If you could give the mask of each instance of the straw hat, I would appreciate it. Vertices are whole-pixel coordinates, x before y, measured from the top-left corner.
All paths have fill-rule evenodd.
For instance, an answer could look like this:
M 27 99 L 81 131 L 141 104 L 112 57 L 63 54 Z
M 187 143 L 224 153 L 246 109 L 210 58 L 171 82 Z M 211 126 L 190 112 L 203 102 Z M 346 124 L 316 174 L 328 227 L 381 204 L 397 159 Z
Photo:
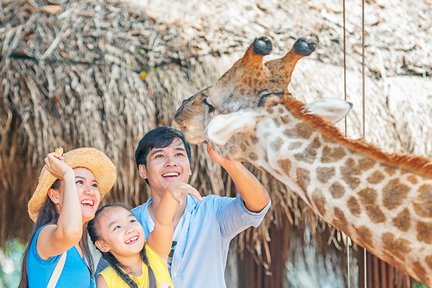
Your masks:
M 73 168 L 81 167 L 89 169 L 93 174 L 98 183 L 98 188 L 101 194 L 101 200 L 105 195 L 113 186 L 116 180 L 116 167 L 108 157 L 102 152 L 94 148 L 79 148 L 69 151 L 63 155 L 65 162 Z M 28 204 L 28 212 L 31 219 L 36 222 L 38 215 L 40 209 L 46 201 L 47 193 L 57 178 L 54 177 L 44 166 L 41 171 L 39 178 L 38 184 Z

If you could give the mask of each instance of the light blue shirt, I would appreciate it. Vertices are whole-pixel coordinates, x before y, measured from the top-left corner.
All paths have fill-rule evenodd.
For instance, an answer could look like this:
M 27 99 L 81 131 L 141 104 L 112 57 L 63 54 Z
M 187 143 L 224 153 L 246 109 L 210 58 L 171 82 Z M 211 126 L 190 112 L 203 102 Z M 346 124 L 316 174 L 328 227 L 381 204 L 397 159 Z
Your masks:
M 226 287 L 224 276 L 229 245 L 231 240 L 242 231 L 251 226 L 258 227 L 270 207 L 270 203 L 259 213 L 250 212 L 245 206 L 243 201 L 239 195 L 235 198 L 212 195 L 204 197 L 202 201 L 198 201 L 187 194 L 186 207 L 184 213 L 175 230 L 173 240 L 177 242 L 171 268 L 171 274 L 175 287 L 182 288 L 191 288 L 196 287 L 215 288 Z M 148 213 L 148 206 L 151 202 L 150 198 L 146 203 L 133 209 L 132 212 L 143 226 L 146 238 L 154 228 L 154 223 Z
M 69 288 L 84 287 L 94 287 L 95 285 L 91 274 L 86 263 L 79 253 L 75 246 L 68 250 L 64 266 L 57 283 L 56 288 L 64 288 L 71 287 Z M 41 258 L 36 249 L 37 240 L 41 231 L 44 226 L 37 230 L 31 242 L 27 258 L 27 268 L 29 288 L 33 288 L 46 287 L 59 260 L 61 255 L 54 256 L 46 259 Z

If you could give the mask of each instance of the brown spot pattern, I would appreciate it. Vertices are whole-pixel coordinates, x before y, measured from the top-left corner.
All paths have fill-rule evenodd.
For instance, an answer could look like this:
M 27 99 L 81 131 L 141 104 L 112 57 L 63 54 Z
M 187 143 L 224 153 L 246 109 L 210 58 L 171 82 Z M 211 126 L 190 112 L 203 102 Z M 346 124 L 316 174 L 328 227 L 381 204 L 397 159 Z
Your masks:
M 314 149 L 318 149 L 321 145 L 321 141 L 320 143 L 319 137 L 315 137 L 311 144 L 311 147 Z
M 404 260 L 405 259 L 405 255 L 410 253 L 411 250 L 409 242 L 405 239 L 401 238 L 396 239 L 396 237 L 391 233 L 384 233 L 381 239 L 382 240 L 384 252 L 387 254 L 393 255 L 394 256 L 400 260 Z
M 286 172 L 287 175 L 291 169 L 291 164 L 290 160 L 286 159 L 282 159 L 277 161 L 278 166 L 281 167 L 282 170 Z
M 294 154 L 294 157 L 299 161 L 303 161 L 307 163 L 311 164 L 315 161 L 317 153 L 316 150 L 314 150 L 309 144 L 303 152 Z
M 281 121 L 285 124 L 288 124 L 290 121 L 290 119 L 288 115 L 283 115 L 285 116 L 280 117 Z
M 348 199 L 348 200 L 347 204 L 348 208 L 352 215 L 357 216 L 359 216 L 361 212 L 361 208 L 357 200 L 352 196 Z
M 393 176 L 396 172 L 396 169 L 392 167 L 386 165 L 384 168 L 384 170 L 389 176 Z
M 320 215 L 324 217 L 326 210 L 325 208 L 326 202 L 325 198 L 323 196 L 321 191 L 317 189 L 316 189 L 312 195 L 312 199 L 311 199 L 314 205 L 318 211 Z
M 296 139 L 300 137 L 297 134 L 295 129 L 285 129 L 283 132 L 284 135 L 292 139 Z
M 367 178 L 367 181 L 372 184 L 376 184 L 381 182 L 384 178 L 383 172 L 382 174 L 380 171 L 375 171 L 374 173 Z
M 250 158 L 253 162 L 254 161 L 258 160 L 258 157 L 256 153 L 252 152 L 250 153 L 249 154 L 249 160 Z
M 415 272 L 415 273 L 419 279 L 421 279 L 426 275 L 426 271 L 423 266 L 422 266 L 420 262 L 417 261 L 413 263 L 414 268 Z
M 317 177 L 322 183 L 326 183 L 332 178 L 335 176 L 335 168 L 333 167 L 318 167 L 317 170 Z
M 432 223 L 418 222 L 416 226 L 417 232 L 417 239 L 420 241 L 430 244 L 432 244 Z
M 267 113 L 269 114 L 273 114 L 274 112 L 273 108 L 271 107 L 267 107 L 269 108 L 266 108 Z
M 392 222 L 399 230 L 404 231 L 408 231 L 408 230 L 410 227 L 410 214 L 408 209 L 406 208 L 398 214 L 392 221 Z
M 361 172 L 361 171 L 358 164 L 357 166 L 353 158 L 348 158 L 345 163 L 341 168 L 341 172 L 342 178 L 350 187 L 352 189 L 354 189 L 359 185 L 360 181 L 359 177 Z
M 308 189 L 306 189 L 309 184 L 310 180 L 310 172 L 304 169 L 300 168 L 299 167 L 296 171 L 297 184 L 305 191 Z
M 357 234 L 360 244 L 361 244 L 367 248 L 369 247 L 373 247 L 374 246 L 372 242 L 372 234 L 370 230 L 365 226 L 360 226 L 357 230 Z
M 432 185 L 427 184 L 423 184 L 419 189 L 419 193 L 418 197 L 414 203 L 413 204 L 414 209 L 417 215 L 421 216 L 422 217 L 432 217 Z
M 278 152 L 283 144 L 283 140 L 279 137 L 271 143 L 270 146 L 272 150 L 277 152 L 277 150 Z
M 313 131 L 312 130 L 310 127 L 303 123 L 298 123 L 295 127 L 296 130 L 298 135 L 303 138 L 308 139 L 309 139 L 312 134 Z
M 348 232 L 348 223 L 345 216 L 343 211 L 339 208 L 335 207 L 333 213 L 334 211 L 334 216 L 333 223 L 336 228 L 346 233 Z
M 244 152 L 245 152 L 247 148 L 245 144 L 241 143 L 240 146 L 241 150 Z
M 364 158 L 360 160 L 359 161 L 360 170 L 365 171 L 369 170 L 370 169 L 375 165 L 376 161 L 368 158 Z
M 302 143 L 300 142 L 292 142 L 294 143 L 290 143 L 288 148 L 289 150 L 293 150 L 297 149 L 302 146 Z
M 273 122 L 276 127 L 280 127 L 281 125 L 279 121 L 277 120 L 279 119 L 273 119 Z
M 417 184 L 418 180 L 417 182 L 417 177 L 414 175 L 409 175 L 407 178 L 409 182 L 411 182 L 413 184 Z
M 377 194 L 375 190 L 368 188 L 361 190 L 358 194 L 362 203 L 363 204 L 367 214 L 373 223 L 380 223 L 385 221 L 386 219 L 385 215 L 377 204 Z
M 431 270 L 432 268 L 432 255 L 428 255 L 430 256 L 425 257 L 425 261 L 430 268 Z
M 251 141 L 253 144 L 257 144 L 259 141 L 257 137 L 253 136 L 252 138 L 251 136 Z
M 346 154 L 344 150 L 344 148 L 340 147 L 333 148 L 333 149 L 327 146 L 326 145 L 323 149 L 322 155 L 321 162 L 326 163 L 333 163 L 338 161 L 342 159 Z
M 232 155 L 237 154 L 238 150 L 238 147 L 236 146 L 231 146 L 229 149 L 229 153 Z
M 329 189 L 332 196 L 336 199 L 341 198 L 345 193 L 345 189 L 340 183 L 336 182 L 332 184 Z
M 383 190 L 383 203 L 386 208 L 390 210 L 395 208 L 399 206 L 406 197 L 409 191 L 409 187 L 399 181 L 399 179 L 393 179 L 386 184 Z

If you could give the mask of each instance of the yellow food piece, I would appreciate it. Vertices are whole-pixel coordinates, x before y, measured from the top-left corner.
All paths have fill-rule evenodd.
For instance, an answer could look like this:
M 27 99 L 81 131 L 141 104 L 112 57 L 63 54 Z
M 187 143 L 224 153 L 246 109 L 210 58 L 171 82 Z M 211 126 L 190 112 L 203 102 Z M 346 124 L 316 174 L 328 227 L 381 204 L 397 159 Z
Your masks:
M 55 149 L 55 153 L 62 155 L 63 155 L 63 151 L 64 152 L 62 147 L 58 147 Z

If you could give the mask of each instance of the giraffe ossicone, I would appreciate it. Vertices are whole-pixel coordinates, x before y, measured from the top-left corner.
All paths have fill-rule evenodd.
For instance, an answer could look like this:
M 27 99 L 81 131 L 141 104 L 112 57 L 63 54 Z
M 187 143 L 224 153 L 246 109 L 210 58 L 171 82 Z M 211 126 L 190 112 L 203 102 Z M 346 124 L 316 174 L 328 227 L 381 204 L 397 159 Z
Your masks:
M 284 57 L 262 64 L 263 55 L 254 55 L 253 43 L 243 58 L 239 60 L 213 85 L 184 100 L 176 113 L 173 125 L 181 129 L 190 143 L 197 144 L 207 141 L 213 145 L 216 151 L 233 160 L 246 161 L 264 170 L 282 182 L 306 202 L 317 215 L 349 236 L 355 242 L 375 255 L 411 276 L 432 287 L 432 161 L 428 158 L 403 154 L 387 153 L 363 141 L 349 139 L 343 136 L 333 124 L 343 118 L 352 105 L 342 100 L 324 99 L 306 105 L 290 96 L 287 89 L 295 64 L 308 53 L 294 47 Z M 313 51 L 315 44 L 302 39 L 296 45 Z M 259 45 L 269 43 L 261 38 Z

